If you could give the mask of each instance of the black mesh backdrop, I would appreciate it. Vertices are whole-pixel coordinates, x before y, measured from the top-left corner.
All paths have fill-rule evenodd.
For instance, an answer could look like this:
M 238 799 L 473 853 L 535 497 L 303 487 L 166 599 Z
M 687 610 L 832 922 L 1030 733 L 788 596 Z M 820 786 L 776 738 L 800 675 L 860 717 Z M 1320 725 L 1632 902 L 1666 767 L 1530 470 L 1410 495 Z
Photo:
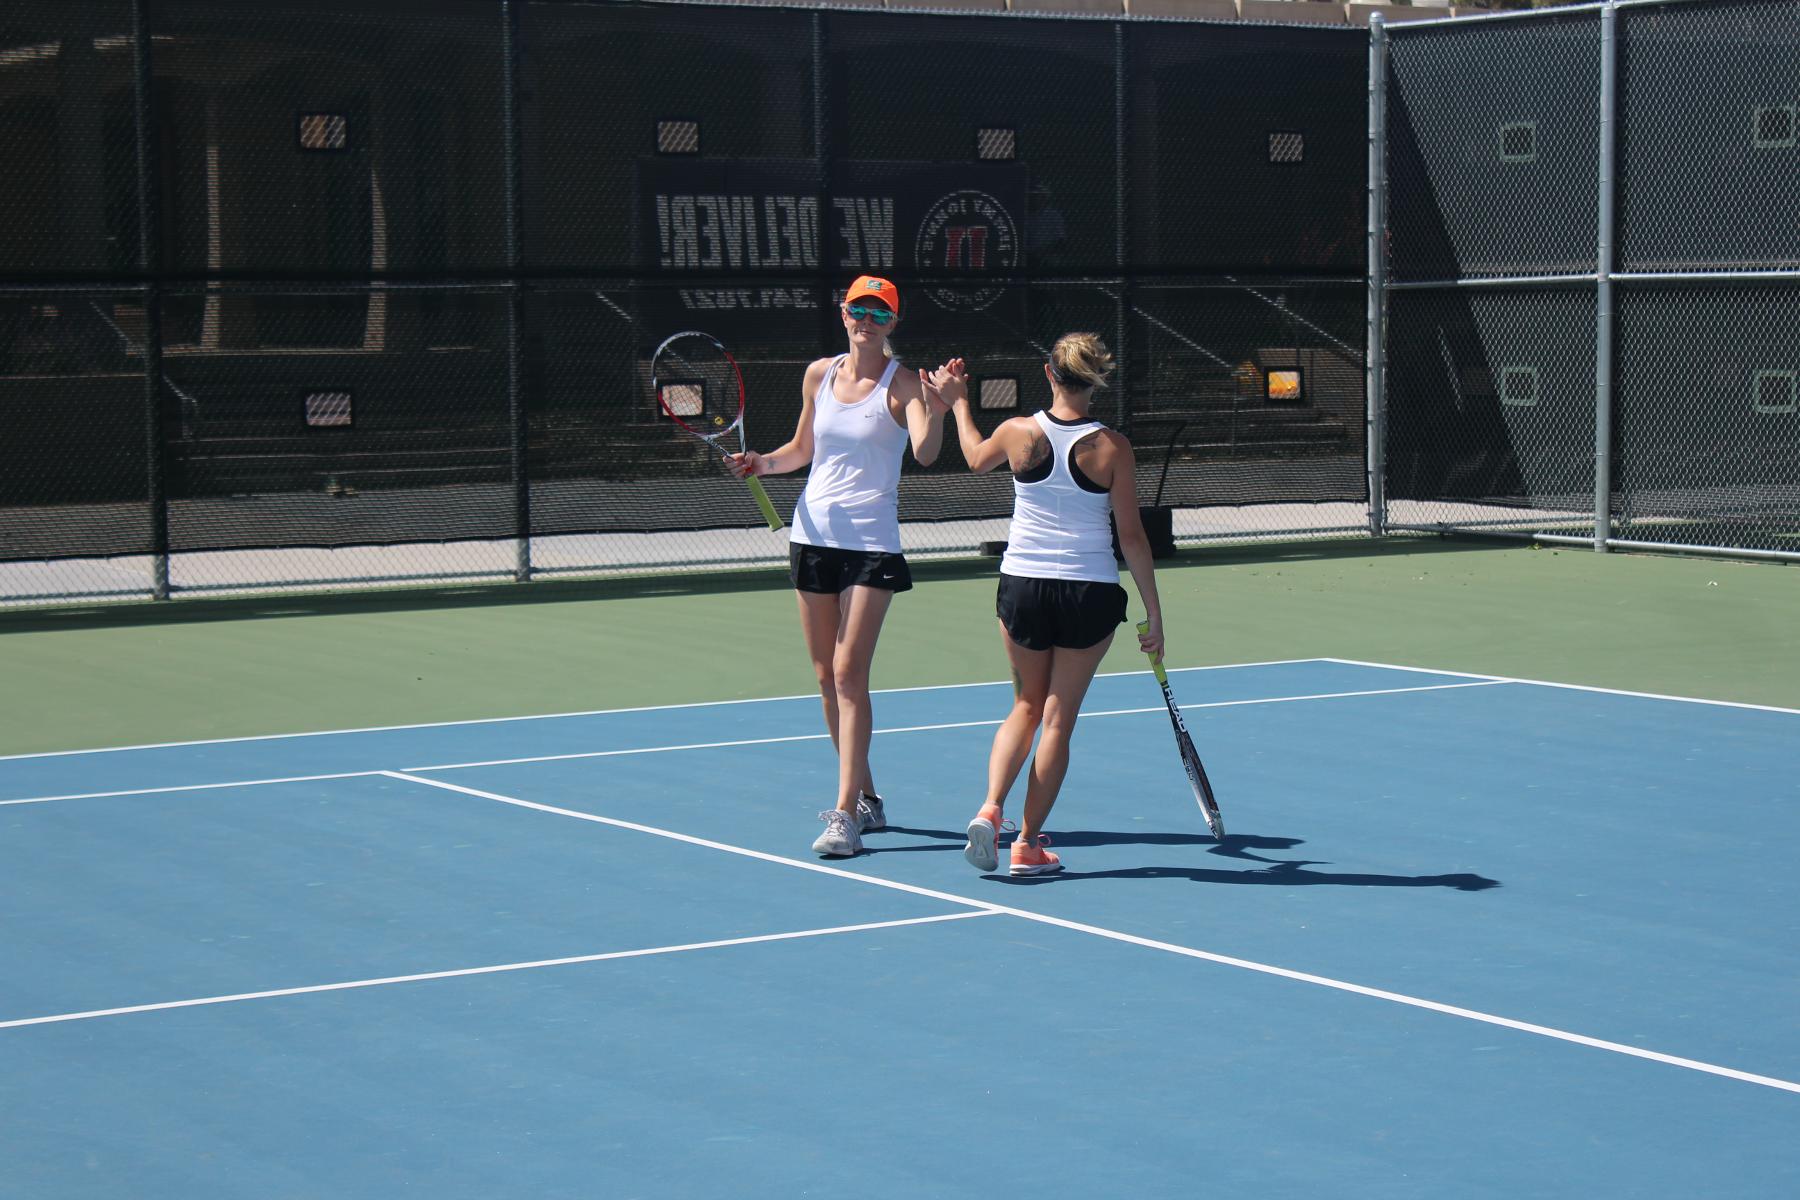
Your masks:
M 643 314 L 679 305 L 673 289 L 592 284 L 545 287 L 529 296 L 527 318 L 532 335 L 527 361 L 527 393 L 531 400 L 530 470 L 534 534 L 647 533 L 757 525 L 761 518 L 746 488 L 726 474 L 719 453 L 677 427 L 661 411 L 650 389 L 649 364 L 656 343 L 640 335 Z M 745 435 L 751 449 L 771 450 L 792 435 L 804 365 L 819 353 L 817 309 L 789 309 L 752 341 L 719 335 L 740 363 L 746 390 Z M 767 489 L 786 515 L 802 476 L 771 479 Z M 739 449 L 735 435 L 726 441 L 730 451 Z
M 1397 292 L 1391 296 L 1387 380 L 1387 492 L 1394 521 L 1478 525 L 1505 521 L 1505 514 L 1484 509 L 1518 507 L 1592 523 L 1594 476 L 1595 304 L 1592 292 L 1568 289 L 1466 292 L 1435 289 Z
M 1742 0 L 1736 3 L 1696 3 L 1621 12 L 1620 237 L 1621 270 L 1659 271 L 1800 266 L 1800 88 L 1795 85 L 1795 63 L 1800 60 L 1800 0 Z
M 334 291 L 192 291 L 169 295 L 169 332 L 199 333 L 199 341 L 168 345 L 163 368 L 181 415 L 169 428 L 170 549 L 184 551 L 293 546 L 319 547 L 510 536 L 513 530 L 503 297 L 491 292 L 434 289 L 364 290 Z
M 1367 42 L 1331 29 L 1254 26 L 1225 33 L 1214 25 L 1128 25 L 1130 262 L 1146 270 L 1184 272 L 1343 272 L 1360 276 L 1365 258 L 1367 123 Z
M 674 431 L 652 406 L 645 366 L 656 341 L 682 328 L 707 329 L 739 354 L 750 390 L 749 442 L 766 450 L 792 435 L 806 363 L 843 347 L 833 301 L 862 270 L 895 278 L 906 300 L 895 343 L 908 368 L 967 357 L 983 428 L 1048 402 L 1041 364 L 1056 336 L 1082 328 L 1107 338 L 1123 364 L 1098 412 L 1138 440 L 1148 502 L 1167 464 L 1166 504 L 1352 499 L 1361 495 L 1360 257 L 1366 40 L 1353 30 L 553 0 L 278 0 L 253 6 L 219 0 L 15 0 L 0 18 L 0 125 L 12 157 L 0 204 L 0 266 L 9 426 L 2 559 L 170 553 L 170 587 L 179 590 L 771 559 L 780 547 L 713 453 Z M 900 515 L 939 549 L 971 549 L 1010 508 L 1005 475 L 969 476 L 951 436 L 936 465 L 904 469 Z M 777 504 L 790 509 L 804 476 L 771 481 Z
M 0 275 L 14 278 L 91 276 L 135 271 L 138 256 L 136 139 L 134 97 L 135 51 L 129 0 L 9 0 L 0 10 L 0 142 L 6 153 L 0 193 Z
M 1620 294 L 1618 337 L 1620 350 L 1615 425 L 1618 535 L 1627 539 L 1800 552 L 1800 290 L 1793 286 L 1634 287 Z
M 867 14 L 709 13 L 694 36 L 672 45 L 656 11 L 541 4 L 528 9 L 527 207 L 546 214 L 528 225 L 533 263 L 561 271 L 632 263 L 652 277 L 625 283 L 543 284 L 527 305 L 533 533 L 540 536 L 689 530 L 756 523 L 755 508 L 710 452 L 671 430 L 650 399 L 644 363 L 656 339 L 689 324 L 721 336 L 741 359 L 750 395 L 750 441 L 765 450 L 792 435 L 805 364 L 843 344 L 829 301 L 855 271 L 872 270 L 900 280 L 906 303 L 894 343 L 910 367 L 959 354 L 969 359 L 984 427 L 1048 403 L 1040 366 L 1056 336 L 1076 328 L 1101 332 L 1127 359 L 1118 389 L 1102 397 L 1105 418 L 1126 426 L 1147 395 L 1169 413 L 1205 409 L 1162 326 L 1222 342 L 1241 360 L 1320 355 L 1304 400 L 1271 406 L 1260 392 L 1220 443 L 1200 424 L 1153 422 L 1151 455 L 1159 471 L 1170 432 L 1190 437 L 1183 460 L 1294 456 L 1312 462 L 1262 486 L 1202 487 L 1191 464 L 1171 471 L 1170 501 L 1302 494 L 1325 479 L 1328 496 L 1362 495 L 1360 291 L 1225 287 L 1208 304 L 1169 299 L 1153 336 L 1130 333 L 1128 290 L 1118 272 L 1116 41 L 1110 24 Z M 1271 164 L 1267 129 L 1232 149 L 1233 174 L 1201 169 L 1213 190 L 1169 207 L 1165 227 L 1205 263 L 1276 273 L 1354 263 L 1362 208 L 1360 119 L 1342 103 L 1310 117 L 1311 151 L 1295 163 Z M 1196 112 L 1174 83 L 1184 69 L 1205 80 L 1203 110 L 1231 104 L 1232 125 L 1262 103 L 1286 103 L 1295 120 L 1328 93 L 1361 94 L 1362 41 L 1313 31 L 1231 30 L 1243 45 L 1221 52 L 1217 27 L 1168 26 L 1158 56 L 1164 80 L 1133 128 L 1180 127 Z M 931 469 L 906 461 L 900 512 L 910 522 L 1005 516 L 1011 499 L 1003 478 L 968 479 L 952 439 Z M 819 223 L 776 262 L 782 224 L 761 208 L 794 197 Z M 1254 65 L 1267 49 L 1284 48 L 1311 91 L 1293 100 Z M 735 190 L 752 199 L 751 227 L 720 238 Z M 630 228 L 593 219 L 605 198 L 634 203 Z M 828 66 L 815 112 L 810 67 L 815 34 Z M 777 506 L 790 509 L 803 477 L 770 480 Z M 598 75 L 588 65 L 605 47 L 622 65 Z M 715 270 L 743 262 L 755 286 Z M 688 202 L 686 250 L 672 213 Z M 1230 205 L 1231 189 L 1259 189 Z
M 1141 502 L 1178 506 L 1230 505 L 1367 500 L 1363 351 L 1364 293 L 1358 284 L 1296 281 L 1239 286 L 1138 286 L 1128 292 L 1129 355 L 1133 381 L 1131 429 L 1139 463 L 1138 491 Z
M 251 6 L 226 0 L 153 0 L 155 95 L 163 142 L 160 148 L 164 258 L 171 272 L 187 275 L 285 275 L 346 278 L 497 270 L 505 266 L 501 9 L 486 0 L 267 0 Z
M 530 49 L 521 66 L 526 261 L 535 271 L 628 272 L 639 266 L 638 179 L 642 161 L 659 157 L 659 123 L 671 123 L 667 142 L 673 159 L 814 160 L 812 15 L 779 9 L 631 7 L 595 4 L 533 3 L 523 8 L 521 38 Z M 739 271 L 753 269 L 739 258 Z
M 96 291 L 0 293 L 0 411 L 5 413 L 6 436 L 0 438 L 0 559 L 143 554 L 152 549 L 147 405 L 142 350 L 144 311 L 142 295 Z
M 1116 271 L 1115 49 L 1112 26 L 1082 22 L 1029 22 L 1006 18 L 894 17 L 848 13 L 832 18 L 829 31 L 830 73 L 826 94 L 830 123 L 830 152 L 840 162 L 991 163 L 998 172 L 1008 163 L 1027 177 L 1032 228 L 1024 211 L 1010 214 L 1024 235 L 1009 263 L 997 244 L 988 248 L 989 269 L 1044 273 Z M 947 264 L 942 241 L 916 228 L 895 228 L 893 270 L 913 276 L 979 269 L 964 255 Z M 854 189 L 854 176 L 840 164 L 833 183 Z M 911 103 L 896 103 L 896 80 L 905 80 Z M 983 158 L 981 131 L 992 130 L 985 154 L 1011 156 Z M 953 191 L 957 183 L 946 177 L 943 192 Z M 839 262 L 832 266 L 853 269 L 863 264 Z
M 1598 136 L 1599 21 L 1591 12 L 1565 16 L 1497 21 L 1470 27 L 1395 28 L 1390 34 L 1388 92 L 1390 270 L 1394 279 L 1441 280 L 1465 277 L 1593 272 L 1597 242 L 1595 149 Z

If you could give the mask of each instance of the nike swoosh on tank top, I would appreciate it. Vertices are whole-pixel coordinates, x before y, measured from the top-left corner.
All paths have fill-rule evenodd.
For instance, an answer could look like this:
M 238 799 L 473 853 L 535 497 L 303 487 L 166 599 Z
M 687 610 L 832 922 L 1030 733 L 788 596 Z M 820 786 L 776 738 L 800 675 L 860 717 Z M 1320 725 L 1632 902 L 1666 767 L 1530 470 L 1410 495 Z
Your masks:
M 897 490 L 908 431 L 894 421 L 888 409 L 889 388 L 900 362 L 891 359 L 876 386 L 865 399 L 849 406 L 837 400 L 833 386 L 837 372 L 848 356 L 840 356 L 828 369 L 814 398 L 813 431 L 814 452 L 808 479 L 793 516 L 791 541 L 803 544 L 868 552 L 899 553 L 901 549 L 897 509 Z

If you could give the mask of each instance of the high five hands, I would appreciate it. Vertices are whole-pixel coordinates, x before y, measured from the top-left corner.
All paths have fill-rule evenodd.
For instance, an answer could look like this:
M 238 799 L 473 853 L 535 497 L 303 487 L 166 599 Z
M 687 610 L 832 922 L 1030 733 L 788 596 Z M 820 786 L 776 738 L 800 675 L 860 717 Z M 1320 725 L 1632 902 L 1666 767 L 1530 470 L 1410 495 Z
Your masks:
M 933 411 L 949 412 L 957 405 L 967 401 L 967 371 L 965 361 L 959 357 L 951 359 L 930 373 L 920 368 L 919 377 L 922 390 Z

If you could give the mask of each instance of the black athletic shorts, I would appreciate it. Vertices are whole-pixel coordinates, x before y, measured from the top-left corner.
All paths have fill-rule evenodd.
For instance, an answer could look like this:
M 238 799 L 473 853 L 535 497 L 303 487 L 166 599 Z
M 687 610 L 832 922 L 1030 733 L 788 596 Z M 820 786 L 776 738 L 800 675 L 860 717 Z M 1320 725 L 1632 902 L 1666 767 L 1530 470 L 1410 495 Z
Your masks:
M 1013 642 L 1030 650 L 1046 650 L 1051 648 L 1084 649 L 1104 641 L 1126 617 L 1128 596 L 1123 586 L 1113 582 L 1041 579 L 1001 574 L 996 600 L 996 613 Z
M 912 586 L 910 571 L 903 554 L 852 550 L 793 542 L 790 546 L 790 576 L 794 588 L 805 593 L 837 594 L 850 587 L 859 585 L 896 592 L 910 590 Z

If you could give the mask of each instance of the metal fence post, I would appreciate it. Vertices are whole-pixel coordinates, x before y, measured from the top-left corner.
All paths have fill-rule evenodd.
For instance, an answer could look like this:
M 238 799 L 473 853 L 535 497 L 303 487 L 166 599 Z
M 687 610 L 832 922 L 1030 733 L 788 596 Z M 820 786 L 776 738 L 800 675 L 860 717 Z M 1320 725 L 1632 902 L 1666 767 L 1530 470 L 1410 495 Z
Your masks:
M 1614 0 L 1608 0 L 1601 12 L 1601 55 L 1597 245 L 1594 523 L 1594 551 L 1606 553 L 1611 532 L 1612 453 L 1613 407 L 1614 292 L 1616 197 L 1617 15 Z
M 1369 141 L 1367 197 L 1367 270 L 1366 419 L 1369 533 L 1373 537 L 1384 536 L 1386 525 L 1385 459 L 1385 431 L 1386 175 L 1386 77 L 1388 46 L 1387 29 L 1380 13 L 1373 13 L 1370 22 L 1369 81 Z
M 528 449 L 529 421 L 523 394 L 522 329 L 524 321 L 522 283 L 522 235 L 520 215 L 520 127 L 518 106 L 519 13 L 514 0 L 502 0 L 502 25 L 504 184 L 504 236 L 508 277 L 506 347 L 511 470 L 514 487 L 515 582 L 529 582 L 532 577 L 531 522 L 531 490 Z
M 147 465 L 147 502 L 150 519 L 151 595 L 156 601 L 170 598 L 168 504 L 165 459 L 167 451 L 161 399 L 162 361 L 161 290 L 156 278 L 160 262 L 155 214 L 156 176 L 154 154 L 155 125 L 148 0 L 133 0 L 135 163 L 137 200 L 138 266 L 145 313 L 143 355 Z
M 835 335 L 840 337 L 838 315 L 834 303 L 837 288 L 845 285 L 836 281 L 834 273 L 836 267 L 824 250 L 832 211 L 833 189 L 830 150 L 830 133 L 827 93 L 829 65 L 827 54 L 829 33 L 826 12 L 815 9 L 811 16 L 813 95 L 812 127 L 818 191 L 816 244 L 820 247 L 818 258 L 820 345 L 831 345 Z
M 1128 437 L 1132 429 L 1131 372 L 1129 349 L 1126 344 L 1128 301 L 1127 265 L 1129 254 L 1127 219 L 1128 154 L 1127 131 L 1128 127 L 1127 44 L 1125 22 L 1117 19 L 1114 23 L 1115 77 L 1115 263 L 1120 278 L 1115 300 L 1115 354 L 1120 431 Z M 1052 331 L 1059 337 L 1062 331 Z

